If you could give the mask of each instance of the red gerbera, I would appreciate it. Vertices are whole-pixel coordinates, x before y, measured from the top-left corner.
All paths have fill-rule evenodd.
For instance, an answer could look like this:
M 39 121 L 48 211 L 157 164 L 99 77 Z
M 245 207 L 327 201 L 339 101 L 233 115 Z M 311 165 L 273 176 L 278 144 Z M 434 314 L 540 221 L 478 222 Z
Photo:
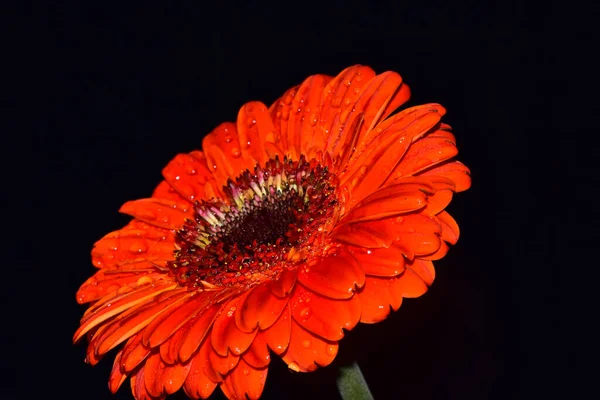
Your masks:
M 97 241 L 91 255 L 98 272 L 81 286 L 76 299 L 81 303 L 91 303 L 73 340 L 88 336 L 87 361 L 93 365 L 110 350 L 120 345 L 108 384 L 114 393 L 129 376 L 135 399 L 162 398 L 182 388 L 190 398 L 207 398 L 218 385 L 229 399 L 258 398 L 264 388 L 271 352 L 281 356 L 291 370 L 307 372 L 333 362 L 341 337 L 359 322 L 376 323 L 401 306 L 402 299 L 423 295 L 436 276 L 432 261 L 442 258 L 459 237 L 458 225 L 445 210 L 453 195 L 470 187 L 469 170 L 454 158 L 458 152 L 449 126 L 439 121 L 446 111 L 439 104 L 426 104 L 390 114 L 409 98 L 410 91 L 396 72 L 377 75 L 367 66 L 351 66 L 334 78 L 316 74 L 286 93 L 269 108 L 258 102 L 247 103 L 240 109 L 236 123 L 223 123 L 203 139 L 202 150 L 176 156 L 163 171 L 164 178 L 150 198 L 128 202 L 120 210 L 135 218 L 126 226 Z

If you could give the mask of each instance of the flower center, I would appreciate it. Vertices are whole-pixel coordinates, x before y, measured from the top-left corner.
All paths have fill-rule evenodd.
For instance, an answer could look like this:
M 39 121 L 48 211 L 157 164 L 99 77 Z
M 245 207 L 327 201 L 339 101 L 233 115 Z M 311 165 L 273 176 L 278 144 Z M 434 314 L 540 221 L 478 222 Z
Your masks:
M 269 279 L 274 279 L 286 268 L 291 268 L 307 259 L 320 257 L 327 249 L 330 243 L 327 236 L 336 216 L 338 202 L 336 194 L 338 183 L 337 177 L 314 160 L 308 162 L 302 156 L 298 162 L 285 159 L 281 162 L 278 157 L 268 161 L 263 167 L 257 165 L 253 173 L 247 170 L 233 181 L 229 180 L 224 190 L 226 201 L 214 199 L 195 203 L 195 219 L 188 221 L 177 234 L 175 260 L 168 264 L 169 272 L 181 284 L 195 287 L 212 288 L 244 283 L 250 285 Z

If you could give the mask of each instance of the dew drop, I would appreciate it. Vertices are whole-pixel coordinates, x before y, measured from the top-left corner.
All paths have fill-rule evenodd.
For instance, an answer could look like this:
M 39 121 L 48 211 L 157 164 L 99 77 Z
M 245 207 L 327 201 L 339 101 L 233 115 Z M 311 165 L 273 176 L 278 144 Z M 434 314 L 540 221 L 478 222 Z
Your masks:
M 303 319 L 307 319 L 308 318 L 312 315 L 312 311 L 309 307 L 305 307 L 300 313 L 300 315 Z
M 328 347 L 327 345 L 326 351 L 328 354 L 333 356 L 337 354 L 337 350 L 336 346 L 329 345 Z
M 228 137 L 227 135 L 224 139 L 226 143 L 230 143 L 232 141 L 232 137 L 228 135 Z
M 247 375 L 251 374 L 250 373 L 249 369 L 244 369 L 243 372 L 243 374 L 247 376 Z
M 153 281 L 153 279 L 147 276 L 142 276 L 144 277 L 139 278 L 137 282 L 137 285 L 140 286 L 145 284 L 152 283 Z
M 175 175 L 175 180 L 178 181 L 180 180 L 180 176 L 178 174 L 176 177 Z
M 363 165 L 364 166 L 361 166 L 359 170 L 362 175 L 364 175 L 367 171 L 367 167 Z
M 231 151 L 231 155 L 236 158 L 238 158 L 240 155 L 240 149 L 238 148 L 233 148 Z
M 309 340 L 304 340 L 302 343 L 303 347 L 308 348 L 311 346 L 311 341 Z

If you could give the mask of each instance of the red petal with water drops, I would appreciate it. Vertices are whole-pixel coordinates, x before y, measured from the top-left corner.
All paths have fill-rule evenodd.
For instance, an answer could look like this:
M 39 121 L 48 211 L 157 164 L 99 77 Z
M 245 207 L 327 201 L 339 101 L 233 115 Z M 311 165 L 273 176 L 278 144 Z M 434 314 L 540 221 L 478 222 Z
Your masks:
M 471 184 L 470 170 L 465 165 L 458 161 L 452 161 L 454 162 L 449 162 L 438 165 L 419 173 L 419 176 L 437 176 L 444 177 L 454 182 L 455 186 L 455 192 L 461 192 L 470 188 Z
M 256 399 L 260 398 L 264 388 L 268 370 L 265 368 L 261 369 L 257 369 L 249 365 L 242 358 L 239 362 L 235 369 L 226 377 L 220 387 L 224 394 L 231 400 L 237 400 Z
M 199 310 L 203 310 L 209 303 L 210 299 L 205 293 L 199 292 L 192 292 L 187 295 L 186 298 L 179 302 L 176 307 L 173 307 L 167 311 L 163 312 L 154 319 L 144 331 L 144 341 L 148 346 L 153 347 L 159 346 L 194 316 Z
M 181 228 L 186 219 L 193 219 L 194 211 L 192 205 L 188 202 L 179 203 L 175 201 L 151 198 L 130 201 L 124 204 L 119 211 L 132 216 L 140 220 L 152 225 L 163 228 L 176 230 Z
M 129 269 L 125 272 L 112 269 L 103 269 L 99 271 L 90 278 L 81 286 L 76 295 L 77 301 L 81 304 L 98 300 L 103 297 L 120 290 L 133 289 L 148 283 L 157 282 L 162 278 L 163 274 L 154 272 L 149 274 L 146 270 L 153 268 L 148 262 L 142 262 L 135 265 L 139 267 L 147 266 L 149 268 L 137 270 Z
M 170 365 L 174 364 L 178 362 L 178 353 L 181 343 L 186 332 L 190 325 L 186 324 L 180 328 L 164 343 L 159 347 L 159 351 L 162 359 L 166 364 Z
M 407 263 L 406 268 L 411 271 L 419 277 L 427 286 L 431 286 L 435 278 L 435 270 L 432 262 L 428 260 L 424 260 L 417 258 L 416 259 Z
M 221 356 L 225 356 L 230 352 L 236 355 L 242 354 L 250 345 L 256 334 L 256 330 L 250 333 L 242 332 L 236 325 L 236 320 L 235 313 L 240 312 L 239 307 L 239 299 L 237 298 L 228 303 L 223 309 L 220 315 L 218 315 L 214 322 L 211 337 L 211 342 L 215 351 Z
M 228 122 L 220 125 L 204 138 L 202 146 L 204 150 L 209 168 L 212 173 L 217 184 L 220 186 L 226 185 L 228 179 L 237 176 L 246 169 L 252 169 L 255 164 L 252 160 L 243 158 L 242 155 L 240 142 L 235 124 Z
M 430 168 L 455 156 L 458 152 L 455 143 L 454 136 L 449 132 L 443 129 L 431 132 L 411 145 L 399 164 L 395 168 L 388 178 L 388 181 L 408 176 L 412 176 L 428 168 Z
M 116 392 L 128 376 L 122 372 L 121 367 L 121 362 L 123 350 L 120 350 L 115 357 L 113 365 L 109 378 L 109 389 L 114 395 Z
M 298 285 L 291 296 L 290 301 L 290 307 L 292 316 L 296 322 L 309 331 L 327 340 L 334 341 L 338 341 L 342 339 L 344 335 L 344 329 L 348 331 L 354 328 L 359 321 L 361 312 L 360 303 L 355 295 L 347 300 L 334 300 L 324 297 L 306 289 L 302 286 Z
M 265 339 L 270 349 L 280 356 L 287 348 L 289 344 L 291 331 L 291 315 L 289 307 L 287 305 L 279 318 L 269 329 L 261 332 Z
M 428 291 L 428 285 L 425 281 L 435 277 L 435 273 L 431 270 L 427 270 L 427 266 L 419 263 L 411 265 L 408 261 L 406 265 L 406 270 L 390 288 L 393 294 L 407 298 L 414 298 L 419 297 Z M 412 261 L 414 263 L 421 260 L 416 259 Z
M 400 86 L 396 91 L 389 102 L 385 108 L 383 112 L 380 120 L 384 120 L 400 106 L 408 101 L 411 95 L 411 91 L 409 87 L 406 83 L 402 82 Z
M 184 198 L 191 202 L 198 200 L 203 199 L 205 195 L 205 187 L 206 183 L 213 180 L 211 172 L 207 165 L 205 156 L 200 152 L 185 154 L 178 154 L 162 171 L 163 176 L 170 186 Z
M 205 338 L 212 325 L 215 318 L 223 305 L 216 305 L 198 312 L 189 323 L 189 327 L 179 347 L 178 354 L 180 362 L 185 362 L 193 355 Z M 210 343 L 210 337 L 207 341 Z
M 108 234 L 94 244 L 92 251 L 92 262 L 97 268 L 116 269 L 122 266 L 128 270 L 130 264 L 145 261 L 152 262 L 156 260 L 173 259 L 173 250 L 174 236 L 172 232 L 167 230 L 152 226 L 140 221 L 134 220 L 122 229 L 112 232 Z
M 451 216 L 450 214 L 445 211 L 443 211 L 436 216 L 442 227 L 442 231 L 441 236 L 443 240 L 451 244 L 455 244 L 460 236 L 460 232 L 459 227 L 455 220 Z
M 297 269 L 286 269 L 281 272 L 276 280 L 267 283 L 273 294 L 278 297 L 283 298 L 287 297 L 292 290 L 295 284 L 297 279 L 298 273 Z
M 222 356 L 216 353 L 213 346 L 212 350 L 209 351 L 208 356 L 210 362 L 214 371 L 220 375 L 220 376 L 224 376 L 236 366 L 239 361 L 240 357 L 236 355 L 231 352 L 229 352 L 227 356 Z
M 204 350 L 200 350 L 190 361 L 190 369 L 183 386 L 185 392 L 191 399 L 206 399 L 212 394 L 217 385 L 218 379 L 216 379 L 216 374 L 213 370 L 208 359 L 208 353 Z M 207 346 L 203 345 L 202 349 L 210 348 L 210 343 L 206 340 Z M 208 376 L 213 374 L 213 380 Z M 205 371 L 211 371 L 208 375 Z
M 280 144 L 286 155 L 291 156 L 301 153 L 299 148 L 293 148 L 288 142 L 287 135 L 288 137 L 288 123 L 290 115 L 292 102 L 298 90 L 298 86 L 288 89 L 278 100 L 273 103 L 269 109 L 270 116 L 273 122 L 274 128 L 277 133 L 280 140 Z
M 98 332 L 89 344 L 95 349 L 96 354 L 103 354 L 107 352 L 143 329 L 165 310 L 168 310 L 176 306 L 182 300 L 185 295 L 185 291 L 181 289 L 167 292 L 164 296 L 158 296 L 154 299 L 141 307 L 134 308 L 120 315 L 106 324 L 102 333 Z
M 169 366 L 165 364 L 158 353 L 153 353 L 147 360 L 145 366 L 145 371 L 144 376 L 146 388 L 149 394 L 154 397 L 159 397 L 165 394 L 171 394 L 180 389 L 187 377 L 190 367 L 190 363 L 184 364 L 176 364 Z
M 287 297 L 281 298 L 275 296 L 267 284 L 261 284 L 250 291 L 247 295 L 240 298 L 240 308 L 235 314 L 236 322 L 239 329 L 244 332 L 252 332 L 258 327 L 262 330 L 266 329 L 272 325 L 279 317 L 288 301 Z
M 383 278 L 367 276 L 364 287 L 359 291 L 357 295 L 360 301 L 362 312 L 360 322 L 365 323 L 376 323 L 386 319 L 390 312 L 390 307 L 394 310 L 398 310 L 402 302 L 402 295 L 397 292 L 393 287 L 402 277 L 388 278 Z
M 146 388 L 145 381 L 145 368 L 140 368 L 137 373 L 132 376 L 130 380 L 133 395 L 136 400 L 156 400 L 157 398 L 151 396 L 148 392 Z M 163 399 L 167 396 L 161 396 L 160 399 Z
M 136 367 L 144 360 L 148 357 L 151 352 L 149 348 L 144 346 L 142 342 L 142 335 L 138 334 L 130 338 L 122 350 L 121 365 L 122 370 L 127 373 L 131 372 Z
M 438 123 L 445 112 L 444 108 L 436 104 L 429 104 L 405 110 L 386 121 L 378 127 L 379 133 L 373 140 L 378 143 L 367 147 L 361 154 L 357 148 L 356 154 L 360 154 L 355 159 L 351 159 L 347 170 L 340 175 L 341 185 L 348 185 L 351 191 L 351 201 L 346 207 L 350 208 L 380 187 L 386 180 L 408 149 L 412 143 L 424 135 Z
M 356 260 L 348 250 L 342 248 L 334 254 L 327 257 L 314 266 L 308 266 L 306 265 L 299 267 L 298 281 L 309 289 L 324 296 L 335 299 L 346 299 L 352 297 L 356 288 L 363 286 L 365 277 L 364 272 Z
M 251 345 L 246 352 L 242 356 L 245 361 L 250 365 L 256 368 L 264 368 L 268 366 L 270 362 L 270 353 L 268 349 L 267 340 L 266 336 L 264 331 L 259 331 L 256 336 Z
M 286 351 L 282 356 L 283 360 L 287 363 L 289 368 L 298 372 L 310 372 L 316 370 L 318 366 L 325 366 L 331 363 L 337 354 L 338 348 L 338 343 L 325 340 L 311 333 L 303 328 L 292 318 L 291 327 L 290 343 Z
M 237 119 L 237 127 L 241 149 L 242 157 L 250 163 L 263 165 L 269 159 L 264 147 L 265 138 L 269 135 L 273 135 L 274 126 L 269 114 L 267 106 L 260 102 L 248 102 L 240 109 Z
M 447 253 L 449 249 L 449 246 L 442 240 L 441 239 L 439 248 L 433 253 L 419 256 L 420 259 L 433 261 L 438 260 L 444 257 Z
M 359 247 L 352 247 L 354 246 L 348 248 L 360 264 L 366 275 L 384 277 L 392 277 L 400 275 L 404 270 L 405 259 L 401 249 L 395 246 L 391 246 L 387 248 L 370 249 Z
M 153 192 L 151 197 L 154 198 L 173 201 L 178 202 L 185 202 L 186 198 L 184 197 L 175 190 L 172 185 L 167 182 L 168 181 L 163 180 L 157 186 Z

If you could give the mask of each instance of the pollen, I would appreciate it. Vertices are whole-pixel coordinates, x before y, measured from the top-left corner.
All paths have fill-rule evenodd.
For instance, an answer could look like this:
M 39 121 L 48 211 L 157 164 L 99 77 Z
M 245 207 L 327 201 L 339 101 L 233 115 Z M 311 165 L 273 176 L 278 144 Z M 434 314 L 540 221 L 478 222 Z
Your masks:
M 316 259 L 328 250 L 328 234 L 338 215 L 339 203 L 337 196 L 338 179 L 329 169 L 313 160 L 309 162 L 303 156 L 297 161 L 275 157 L 262 166 L 257 165 L 253 172 L 246 170 L 234 180 L 229 180 L 223 189 L 227 199 L 196 202 L 194 220 L 189 220 L 177 234 L 176 244 L 180 247 L 175 253 L 175 260 L 169 263 L 170 274 L 182 285 L 201 287 L 207 290 L 217 290 L 222 287 L 244 283 L 250 286 L 268 279 L 275 279 L 286 268 L 291 268 L 311 257 Z

